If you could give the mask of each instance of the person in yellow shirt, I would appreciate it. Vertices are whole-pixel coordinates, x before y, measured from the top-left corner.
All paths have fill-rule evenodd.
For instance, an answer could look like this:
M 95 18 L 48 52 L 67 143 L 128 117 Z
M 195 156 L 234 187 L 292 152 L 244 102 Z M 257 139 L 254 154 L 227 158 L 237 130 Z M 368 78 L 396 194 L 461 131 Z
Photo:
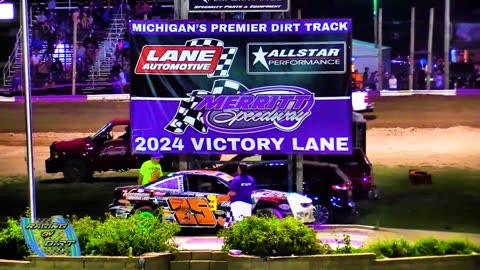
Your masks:
M 141 185 L 145 185 L 153 181 L 154 181 L 163 176 L 163 173 L 162 168 L 160 164 L 160 160 L 163 156 L 156 154 L 158 155 L 153 155 L 150 160 L 145 161 L 142 165 L 139 172 L 138 180 L 138 184 Z

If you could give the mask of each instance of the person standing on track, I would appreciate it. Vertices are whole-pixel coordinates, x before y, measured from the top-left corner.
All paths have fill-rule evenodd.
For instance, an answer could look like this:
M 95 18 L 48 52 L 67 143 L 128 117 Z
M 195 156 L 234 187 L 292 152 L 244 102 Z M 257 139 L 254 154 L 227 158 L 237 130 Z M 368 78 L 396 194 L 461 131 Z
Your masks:
M 160 160 L 163 156 L 156 154 L 158 155 L 153 155 L 150 160 L 145 161 L 142 165 L 139 172 L 138 180 L 138 184 L 141 185 L 145 185 L 153 181 L 154 181 L 163 176 L 163 173 L 162 168 L 160 164 Z
M 256 187 L 255 181 L 252 176 L 251 176 L 246 173 L 247 165 L 242 163 L 238 166 L 237 170 L 238 174 L 233 179 L 230 184 L 230 190 L 228 194 L 231 199 L 231 210 L 233 217 L 233 222 L 241 221 L 245 217 L 252 216 L 252 194 Z

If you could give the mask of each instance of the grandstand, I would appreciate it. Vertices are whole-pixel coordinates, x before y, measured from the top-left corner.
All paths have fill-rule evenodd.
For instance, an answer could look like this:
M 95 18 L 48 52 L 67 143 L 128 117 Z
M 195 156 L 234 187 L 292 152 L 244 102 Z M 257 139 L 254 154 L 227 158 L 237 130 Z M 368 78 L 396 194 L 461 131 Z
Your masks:
M 115 83 L 112 73 L 112 69 L 117 63 L 123 66 L 124 70 L 129 71 L 128 59 L 122 59 L 117 52 L 117 43 L 124 41 L 127 36 L 128 20 L 133 17 L 138 15 L 138 2 L 121 0 L 101 0 L 84 2 L 77 0 L 52 0 L 30 3 L 29 8 L 29 39 L 31 51 L 31 73 L 33 94 L 48 91 L 55 93 L 71 91 L 73 55 L 73 19 L 74 13 L 78 12 L 79 20 L 77 31 L 77 85 L 78 93 L 90 94 L 111 92 Z M 17 32 L 15 45 L 3 70 L 2 88 L 15 92 L 20 84 L 22 65 L 22 51 L 21 28 Z M 163 17 L 155 16 L 152 11 L 147 17 L 154 16 L 155 19 L 167 19 L 173 12 L 173 0 L 160 0 L 159 2 L 163 10 L 168 10 Z M 151 8 L 154 4 L 155 0 L 145 1 Z

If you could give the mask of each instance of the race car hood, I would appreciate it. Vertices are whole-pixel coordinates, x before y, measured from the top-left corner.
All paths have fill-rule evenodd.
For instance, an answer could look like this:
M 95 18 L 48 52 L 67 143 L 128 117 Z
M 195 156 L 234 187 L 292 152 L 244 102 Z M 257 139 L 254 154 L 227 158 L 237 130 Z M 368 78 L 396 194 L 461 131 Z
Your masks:
M 312 203 L 311 199 L 305 196 L 298 193 L 292 192 L 285 192 L 273 190 L 265 189 L 259 189 L 261 190 L 256 190 L 252 193 L 252 197 L 256 198 L 261 197 L 276 197 L 290 200 L 294 200 L 300 203 Z
M 253 198 L 266 197 L 276 197 L 284 199 L 286 199 L 288 194 L 287 192 L 278 191 L 266 189 L 259 189 L 261 190 L 257 190 L 253 191 L 252 196 Z
M 289 193 L 288 192 L 287 197 L 289 201 L 290 202 L 294 201 L 300 204 L 311 204 L 312 202 L 313 201 L 309 198 L 305 196 L 298 193 Z

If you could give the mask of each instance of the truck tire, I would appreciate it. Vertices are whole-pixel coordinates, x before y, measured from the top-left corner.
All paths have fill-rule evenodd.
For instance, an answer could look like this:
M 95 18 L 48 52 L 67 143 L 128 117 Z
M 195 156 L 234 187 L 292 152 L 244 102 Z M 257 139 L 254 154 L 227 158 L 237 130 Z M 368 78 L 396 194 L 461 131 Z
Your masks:
M 64 178 L 69 181 L 74 182 L 80 182 L 85 181 L 89 179 L 91 175 L 85 162 L 79 159 L 70 159 L 65 162 L 63 172 Z

